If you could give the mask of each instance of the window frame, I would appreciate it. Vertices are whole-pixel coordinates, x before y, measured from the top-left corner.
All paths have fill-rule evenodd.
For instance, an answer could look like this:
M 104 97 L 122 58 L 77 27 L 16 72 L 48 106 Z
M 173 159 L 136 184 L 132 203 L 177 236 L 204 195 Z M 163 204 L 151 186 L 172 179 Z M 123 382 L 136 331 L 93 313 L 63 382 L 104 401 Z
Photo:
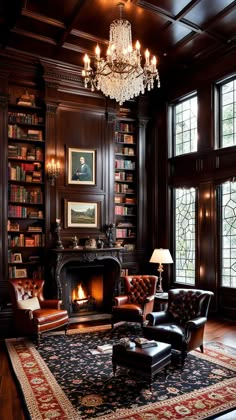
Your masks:
M 214 98 L 214 119 L 215 137 L 214 148 L 217 149 L 224 149 L 228 147 L 236 147 L 236 142 L 234 145 L 228 146 L 223 146 L 222 143 L 222 111 L 222 90 L 223 86 L 231 82 L 231 81 L 235 81 L 236 83 L 236 73 L 234 73 L 230 75 L 221 79 L 215 83 Z
M 198 105 L 198 94 L 197 90 L 194 90 L 194 91 L 183 96 L 168 104 L 168 127 L 170 128 L 169 133 L 168 139 L 169 149 L 169 157 L 174 158 L 176 158 L 198 152 L 198 142 L 197 145 L 197 149 L 193 151 L 188 152 L 176 155 L 176 115 L 175 108 L 180 104 L 195 97 L 196 97 L 197 103 L 197 107 Z M 197 116 L 197 133 L 198 131 L 198 114 Z

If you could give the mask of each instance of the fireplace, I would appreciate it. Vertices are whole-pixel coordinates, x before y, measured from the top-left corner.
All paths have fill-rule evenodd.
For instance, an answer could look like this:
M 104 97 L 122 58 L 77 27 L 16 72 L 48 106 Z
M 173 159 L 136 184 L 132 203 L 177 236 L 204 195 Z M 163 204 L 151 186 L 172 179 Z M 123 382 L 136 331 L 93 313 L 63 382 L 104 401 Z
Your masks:
M 67 309 L 70 317 L 79 317 L 105 313 L 111 313 L 113 301 L 113 296 L 120 293 L 119 284 L 121 265 L 121 250 L 114 248 L 107 249 L 83 250 L 65 249 L 53 250 L 53 265 L 52 265 L 57 292 L 57 297 L 62 300 L 62 308 Z

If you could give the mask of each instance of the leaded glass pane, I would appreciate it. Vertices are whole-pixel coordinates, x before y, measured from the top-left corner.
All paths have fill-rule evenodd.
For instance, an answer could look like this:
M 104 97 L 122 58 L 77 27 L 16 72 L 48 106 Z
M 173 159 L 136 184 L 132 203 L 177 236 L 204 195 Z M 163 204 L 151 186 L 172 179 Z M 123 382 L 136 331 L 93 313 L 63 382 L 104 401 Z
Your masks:
M 176 105 L 174 109 L 175 117 L 175 132 L 174 136 L 175 150 L 175 156 L 192 152 L 197 151 L 197 96 L 187 99 Z
M 195 224 L 196 216 L 196 212 L 195 208 L 196 202 L 196 190 L 193 188 L 189 189 L 175 189 L 175 246 L 176 268 L 176 282 L 191 285 L 195 285 L 195 280 L 196 238 L 196 228 Z
M 221 283 L 223 287 L 227 287 L 236 288 L 236 281 L 235 283 L 236 276 L 236 182 L 228 182 L 223 184 L 221 189 L 222 199 L 222 212 L 221 229 L 222 233 L 221 242 Z
M 236 79 L 229 82 L 221 86 L 220 95 L 221 93 L 221 119 L 220 123 L 221 127 L 221 131 L 220 146 L 223 147 L 228 147 L 236 145 Z

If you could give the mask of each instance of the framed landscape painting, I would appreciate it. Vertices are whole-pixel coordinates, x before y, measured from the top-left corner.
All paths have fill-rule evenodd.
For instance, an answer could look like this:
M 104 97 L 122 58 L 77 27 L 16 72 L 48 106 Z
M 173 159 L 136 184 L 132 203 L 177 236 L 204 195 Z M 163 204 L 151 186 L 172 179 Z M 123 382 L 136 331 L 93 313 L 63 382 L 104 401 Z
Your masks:
M 95 202 L 72 202 L 65 199 L 65 228 L 71 227 L 80 228 L 98 228 L 99 219 L 99 203 Z
M 83 185 L 95 185 L 95 150 L 89 150 L 74 148 L 67 148 L 67 158 L 68 178 L 67 180 L 68 184 Z

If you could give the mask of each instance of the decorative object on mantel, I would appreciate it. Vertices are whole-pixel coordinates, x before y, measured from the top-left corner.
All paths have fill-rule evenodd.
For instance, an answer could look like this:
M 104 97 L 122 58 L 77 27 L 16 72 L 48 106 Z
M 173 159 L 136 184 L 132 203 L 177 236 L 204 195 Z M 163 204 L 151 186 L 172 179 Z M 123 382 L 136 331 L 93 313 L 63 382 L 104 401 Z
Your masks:
M 150 260 L 151 263 L 158 263 L 159 265 L 157 270 L 159 273 L 159 284 L 158 288 L 156 292 L 159 293 L 159 292 L 162 293 L 163 292 L 162 285 L 162 272 L 164 271 L 163 266 L 163 264 L 169 264 L 173 263 L 173 260 L 170 253 L 168 249 L 164 249 L 160 248 L 161 249 L 154 249 L 153 253 Z
M 30 106 L 35 106 L 35 96 L 33 94 L 29 94 L 27 90 L 26 90 L 24 94 L 20 96 L 17 100 L 17 105 L 23 106 L 27 106 L 32 107 Z
M 88 238 L 85 242 L 85 248 L 93 249 L 97 248 L 97 243 L 95 238 Z
M 114 20 L 110 26 L 110 37 L 109 44 L 105 58 L 100 57 L 100 49 L 98 45 L 95 49 L 95 71 L 90 65 L 90 59 L 86 53 L 84 57 L 84 68 L 82 72 L 82 77 L 84 77 L 84 82 L 86 89 L 89 84 L 93 92 L 96 89 L 101 91 L 112 99 L 114 99 L 121 105 L 126 101 L 134 97 L 144 93 L 145 89 L 151 90 L 154 86 L 154 81 L 157 80 L 157 86 L 160 87 L 160 83 L 159 74 L 156 66 L 157 60 L 155 55 L 150 62 L 150 53 L 147 48 L 145 52 L 145 63 L 143 68 L 141 64 L 142 57 L 140 51 L 140 44 L 137 40 L 134 50 L 132 44 L 132 38 L 131 25 L 129 21 L 122 18 L 124 3 L 120 2 L 118 6 L 120 10 L 120 19 Z
M 115 224 L 113 223 L 109 223 L 111 224 L 106 225 L 106 231 L 107 241 L 107 245 L 110 249 L 111 248 L 114 246 L 115 242 Z
M 57 249 L 64 249 L 60 236 L 61 227 L 60 224 L 60 219 L 56 219 L 54 234 L 55 233 L 56 240 L 55 247 Z
M 80 248 L 78 244 L 79 239 L 78 238 L 76 235 L 72 238 L 73 248 L 73 249 L 77 249 Z
M 47 173 L 49 181 L 51 186 L 55 186 L 55 181 L 59 175 L 60 173 L 60 163 L 59 161 L 55 162 L 55 159 L 52 158 L 50 162 L 48 162 L 47 167 Z
M 103 248 L 104 244 L 104 242 L 100 237 L 100 235 L 97 240 L 97 248 L 99 249 Z

